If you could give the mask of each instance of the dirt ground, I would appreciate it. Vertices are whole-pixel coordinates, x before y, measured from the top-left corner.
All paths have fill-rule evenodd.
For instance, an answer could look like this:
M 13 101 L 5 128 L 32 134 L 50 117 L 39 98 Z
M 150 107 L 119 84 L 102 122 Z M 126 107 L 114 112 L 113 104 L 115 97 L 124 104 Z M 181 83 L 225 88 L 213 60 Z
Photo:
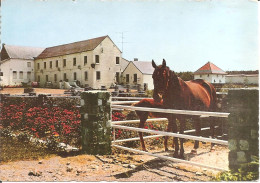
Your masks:
M 203 168 L 175 162 L 162 160 L 151 156 L 136 154 L 125 153 L 123 154 L 109 155 L 105 156 L 81 155 L 66 157 L 62 157 L 58 156 L 47 159 L 28 161 L 11 162 L 0 165 L 0 180 L 3 181 L 121 181 L 140 181 L 144 182 L 169 181 L 209 181 L 219 172 L 214 170 Z M 216 150 L 213 152 L 209 152 L 210 146 L 209 144 L 202 144 L 198 151 L 197 155 L 192 155 L 189 153 L 192 148 L 192 143 L 185 143 L 185 153 L 186 159 L 199 163 L 227 169 L 228 167 L 228 148 L 223 146 L 216 146 Z M 149 152 L 157 152 L 157 153 L 171 156 L 173 152 L 171 151 L 166 152 L 162 149 L 153 148 L 153 150 L 149 150 Z

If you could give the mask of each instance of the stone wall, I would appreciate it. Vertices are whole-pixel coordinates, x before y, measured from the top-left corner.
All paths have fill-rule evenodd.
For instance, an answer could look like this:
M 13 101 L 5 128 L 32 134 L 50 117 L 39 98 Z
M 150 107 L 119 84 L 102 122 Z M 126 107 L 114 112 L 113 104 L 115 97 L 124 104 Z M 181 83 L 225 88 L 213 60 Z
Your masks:
M 82 136 L 82 149 L 83 153 L 90 154 L 97 154 L 102 155 L 107 154 L 111 154 L 111 105 L 110 92 L 104 91 L 85 91 L 87 92 L 82 92 L 81 97 L 81 114 Z
M 259 116 L 259 91 L 256 89 L 251 90 L 249 89 L 235 89 L 229 90 L 228 97 L 228 109 L 230 113 L 228 121 L 228 138 L 230 152 L 229 155 L 229 169 L 238 169 L 241 164 L 251 162 L 253 156 L 259 156 L 258 139 L 259 136 L 258 131 L 259 127 L 258 123 L 259 119 L 258 114 Z

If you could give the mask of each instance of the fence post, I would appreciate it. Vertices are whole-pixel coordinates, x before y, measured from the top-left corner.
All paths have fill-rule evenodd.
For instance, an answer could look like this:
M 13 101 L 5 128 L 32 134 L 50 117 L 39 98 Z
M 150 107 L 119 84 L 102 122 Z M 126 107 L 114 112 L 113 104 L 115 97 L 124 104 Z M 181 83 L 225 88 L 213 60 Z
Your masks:
M 82 138 L 82 149 L 83 153 L 89 154 L 100 155 L 111 154 L 111 103 L 110 92 L 106 91 L 86 91 L 81 93 L 81 116 Z
M 256 89 L 232 89 L 234 90 L 229 90 L 228 95 L 228 108 L 230 113 L 228 121 L 228 135 L 229 151 L 230 149 L 229 156 L 229 168 L 235 170 L 239 168 L 241 164 L 251 162 L 254 155 L 257 156 L 259 155 L 258 142 L 258 131 L 259 127 L 258 122 L 259 108 L 258 104 L 259 98 L 259 91 Z

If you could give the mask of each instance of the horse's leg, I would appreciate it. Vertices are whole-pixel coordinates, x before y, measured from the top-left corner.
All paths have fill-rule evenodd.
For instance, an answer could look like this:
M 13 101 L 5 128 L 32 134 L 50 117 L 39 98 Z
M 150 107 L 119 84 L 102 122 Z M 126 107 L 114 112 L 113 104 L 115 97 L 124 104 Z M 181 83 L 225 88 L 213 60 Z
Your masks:
M 174 115 L 169 115 L 168 119 L 170 126 L 169 130 L 172 130 L 173 133 L 177 133 L 178 130 L 177 129 L 176 116 Z M 178 138 L 176 136 L 174 139 L 173 137 L 174 148 L 175 146 L 175 151 L 173 155 L 173 157 L 178 157 L 179 146 L 178 142 Z
M 139 116 L 140 121 L 139 126 L 139 128 L 144 128 L 144 125 L 148 117 L 148 112 L 143 112 L 141 113 L 140 111 Z M 143 133 L 141 132 L 139 132 L 140 141 L 141 145 L 143 151 L 147 151 L 145 147 L 144 141 L 143 138 Z
M 184 138 L 180 138 L 180 153 L 179 158 L 184 159 L 184 147 L 183 146 L 184 142 Z M 185 124 L 185 118 L 181 117 L 179 118 L 180 122 L 180 134 L 184 134 Z
M 217 120 L 213 117 L 210 117 L 210 124 L 211 138 L 215 138 L 215 120 Z M 214 151 L 216 149 L 214 147 L 215 143 L 211 143 L 211 151 Z
M 195 117 L 192 119 L 196 121 L 194 121 L 195 127 L 195 132 L 196 136 L 200 136 L 201 134 L 201 128 L 200 117 Z M 199 147 L 199 141 L 197 140 L 195 140 L 194 147 L 192 151 L 190 152 L 193 154 L 197 154 L 197 150 Z
M 165 151 L 168 151 L 168 138 L 170 137 L 166 136 L 164 138 L 164 143 Z M 167 130 L 165 131 L 170 132 L 172 131 L 172 124 L 169 120 L 168 118 L 168 123 Z

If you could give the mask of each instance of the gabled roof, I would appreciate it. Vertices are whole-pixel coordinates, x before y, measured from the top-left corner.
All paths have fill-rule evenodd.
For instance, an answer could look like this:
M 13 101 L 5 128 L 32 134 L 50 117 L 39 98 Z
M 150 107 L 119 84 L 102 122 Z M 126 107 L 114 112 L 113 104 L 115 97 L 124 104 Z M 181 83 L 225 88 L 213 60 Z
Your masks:
M 51 47 L 46 48 L 37 58 L 38 59 L 53 57 L 58 56 L 70 54 L 82 52 L 94 50 L 106 37 L 110 37 L 108 36 L 102 36 L 104 37 L 100 37 L 82 41 L 67 44 Z
M 152 75 L 154 71 L 154 69 L 152 65 L 152 62 L 150 61 L 130 61 L 129 64 L 133 63 L 134 66 L 143 74 L 147 74 Z
M 212 63 L 211 62 L 207 62 L 207 63 L 196 71 L 195 70 L 194 74 L 228 74 L 225 72 L 221 69 Z
M 31 47 L 23 46 L 19 46 L 9 45 L 3 44 L 3 46 L 1 52 L 1 61 L 8 59 L 33 59 L 39 55 L 44 49 L 44 48 Z

